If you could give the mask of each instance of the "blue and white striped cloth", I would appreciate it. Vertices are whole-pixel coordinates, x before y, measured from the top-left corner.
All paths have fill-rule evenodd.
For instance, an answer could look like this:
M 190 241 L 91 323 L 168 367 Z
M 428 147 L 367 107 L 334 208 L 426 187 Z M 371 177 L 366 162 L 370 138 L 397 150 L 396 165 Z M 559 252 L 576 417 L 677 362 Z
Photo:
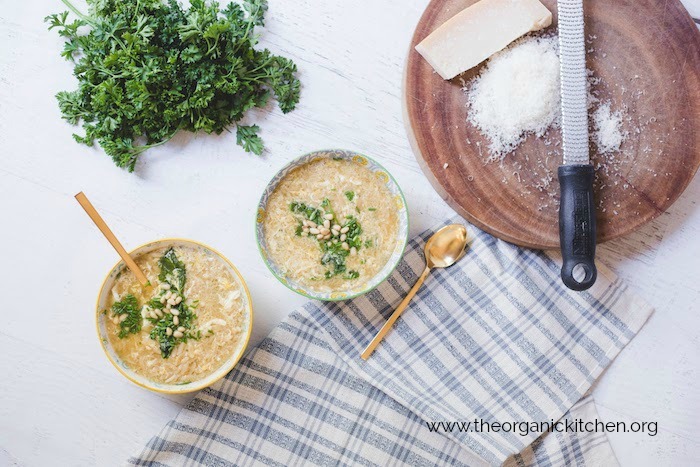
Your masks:
M 376 290 L 354 300 L 337 303 L 311 302 L 291 314 L 223 380 L 202 392 L 129 463 L 137 465 L 398 465 L 564 465 L 616 465 L 616 460 L 604 433 L 540 433 L 455 431 L 451 433 L 430 431 L 429 422 L 464 422 L 476 419 L 494 422 L 544 422 L 563 419 L 593 420 L 597 417 L 592 399 L 585 395 L 593 383 L 642 326 L 653 310 L 628 292 L 626 285 L 602 275 L 594 287 L 585 293 L 573 293 L 561 285 L 557 261 L 544 253 L 521 249 L 469 226 L 473 241 L 466 257 L 449 269 L 434 271 L 391 332 L 366 363 L 359 354 L 375 334 L 424 269 L 423 244 L 436 229 L 426 231 L 408 243 L 406 255 L 394 274 Z

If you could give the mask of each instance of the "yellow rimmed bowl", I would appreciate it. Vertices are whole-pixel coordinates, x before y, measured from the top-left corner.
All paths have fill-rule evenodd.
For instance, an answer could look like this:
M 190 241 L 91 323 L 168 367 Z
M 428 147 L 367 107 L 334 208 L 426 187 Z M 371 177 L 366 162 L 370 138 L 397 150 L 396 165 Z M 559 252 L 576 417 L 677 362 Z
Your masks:
M 211 385 L 225 376 L 239 361 L 246 349 L 252 332 L 253 318 L 252 302 L 248 288 L 242 276 L 233 264 L 224 256 L 213 248 L 193 240 L 174 238 L 168 238 L 148 243 L 137 248 L 129 253 L 133 258 L 137 258 L 152 251 L 172 247 L 188 247 L 202 250 L 206 254 L 215 256 L 226 265 L 238 282 L 243 292 L 241 296 L 247 316 L 247 329 L 236 351 L 216 370 L 204 378 L 192 382 L 177 384 L 160 383 L 149 379 L 135 372 L 121 359 L 112 346 L 107 334 L 106 320 L 109 318 L 102 312 L 108 309 L 108 299 L 116 279 L 126 268 L 123 261 L 118 262 L 109 272 L 102 285 L 98 296 L 96 308 L 96 316 L 97 332 L 103 349 L 108 359 L 122 375 L 138 386 L 160 393 L 177 394 L 192 392 Z
M 373 159 L 355 151 L 338 149 L 316 151 L 306 154 L 294 160 L 282 168 L 269 182 L 260 199 L 256 215 L 256 238 L 259 251 L 267 267 L 280 282 L 293 291 L 308 298 L 326 301 L 339 301 L 352 299 L 371 291 L 388 278 L 398 265 L 403 255 L 408 240 L 409 226 L 408 210 L 405 198 L 398 184 L 388 171 Z M 378 178 L 385 184 L 391 194 L 391 201 L 398 213 L 399 223 L 396 246 L 389 259 L 382 269 L 369 280 L 356 289 L 339 291 L 316 291 L 286 276 L 279 265 L 269 256 L 265 238 L 264 225 L 265 216 L 269 199 L 281 181 L 293 170 L 318 159 L 347 159 L 375 173 Z

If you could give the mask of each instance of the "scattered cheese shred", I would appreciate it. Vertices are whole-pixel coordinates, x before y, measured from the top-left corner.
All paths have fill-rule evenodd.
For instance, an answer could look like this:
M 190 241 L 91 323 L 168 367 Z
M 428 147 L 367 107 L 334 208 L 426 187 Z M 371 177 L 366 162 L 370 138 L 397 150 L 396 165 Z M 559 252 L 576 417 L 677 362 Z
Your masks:
M 627 135 L 621 131 L 622 117 L 620 111 L 612 112 L 610 102 L 605 102 L 598 107 L 593 114 L 594 138 L 599 153 L 608 154 L 619 150 Z

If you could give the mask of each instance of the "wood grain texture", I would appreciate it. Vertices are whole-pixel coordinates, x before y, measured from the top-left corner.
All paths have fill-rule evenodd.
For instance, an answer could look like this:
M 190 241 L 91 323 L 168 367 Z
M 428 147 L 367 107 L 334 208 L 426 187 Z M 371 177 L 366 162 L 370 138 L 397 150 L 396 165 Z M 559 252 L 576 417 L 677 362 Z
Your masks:
M 628 234 L 667 210 L 685 189 L 700 165 L 700 33 L 679 0 L 660 2 L 652 0 L 624 1 L 589 0 L 585 3 L 588 66 L 602 82 L 594 87 L 601 102 L 609 101 L 624 114 L 623 130 L 630 133 L 619 154 L 609 156 L 597 155 L 592 144 L 592 160 L 597 169 L 596 194 L 598 241 L 602 242 Z M 445 82 L 414 49 L 415 45 L 441 24 L 476 0 L 432 0 L 426 9 L 416 28 L 409 51 L 404 78 L 404 118 L 411 143 L 419 163 L 438 193 L 458 212 L 483 229 L 510 242 L 533 248 L 557 248 L 559 243 L 557 166 L 561 164 L 559 130 L 550 130 L 547 140 L 530 136 L 520 147 L 501 162 L 486 162 L 488 141 L 467 121 L 466 97 L 460 78 Z M 483 65 L 461 76 L 467 82 L 481 71 Z M 556 13 L 556 0 L 543 0 L 550 10 Z

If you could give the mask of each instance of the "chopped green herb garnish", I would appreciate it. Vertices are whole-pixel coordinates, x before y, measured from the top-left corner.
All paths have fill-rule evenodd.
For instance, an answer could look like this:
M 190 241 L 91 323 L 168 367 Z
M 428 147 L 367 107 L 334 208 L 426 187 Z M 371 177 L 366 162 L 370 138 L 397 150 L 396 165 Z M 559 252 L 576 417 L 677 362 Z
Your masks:
M 330 269 L 325 273 L 325 277 L 328 279 L 338 274 L 340 274 L 346 271 L 346 258 L 349 254 L 349 251 L 343 249 L 340 243 L 331 243 L 330 247 L 326 243 L 322 243 L 322 248 L 324 253 L 321 259 L 321 264 L 328 266 Z
M 352 191 L 347 191 L 344 193 L 348 201 L 352 201 L 354 199 L 355 195 L 356 194 Z
M 377 209 L 373 207 L 371 207 L 367 209 L 369 210 L 367 211 L 376 211 Z
M 355 279 L 359 277 L 359 272 L 353 270 L 351 270 L 346 273 L 346 274 L 343 275 L 343 279 L 350 280 Z
M 119 328 L 118 338 L 124 338 L 131 334 L 138 333 L 141 329 L 142 321 L 138 301 L 134 295 L 128 294 L 120 301 L 115 302 L 112 306 L 112 315 L 119 318 Z M 127 316 L 124 318 L 121 316 Z
M 168 358 L 179 343 L 186 342 L 190 339 L 197 340 L 201 339 L 201 331 L 194 328 L 194 322 L 198 316 L 191 310 L 196 307 L 196 302 L 188 305 L 183 294 L 186 278 L 186 266 L 177 256 L 174 249 L 170 247 L 158 261 L 160 268 L 159 278 L 165 285 L 161 291 L 147 303 L 148 311 L 159 310 L 164 312 L 157 314 L 151 314 L 148 319 L 154 326 L 149 335 L 153 339 L 157 341 L 163 358 Z M 176 299 L 177 303 L 169 302 L 167 298 Z M 177 317 L 178 323 L 174 324 Z
M 345 221 L 341 224 L 332 211 L 331 203 L 328 198 L 324 198 L 319 209 L 302 202 L 292 202 L 289 209 L 294 213 L 300 215 L 303 219 L 294 231 L 296 235 L 317 239 L 322 254 L 320 262 L 328 268 L 324 276 L 327 280 L 344 272 L 343 279 L 353 279 L 359 277 L 359 273 L 355 271 L 347 271 L 346 261 L 348 256 L 357 252 L 365 244 L 360 237 L 362 229 L 355 216 L 346 216 Z M 324 232 L 324 220 L 338 226 L 333 229 L 327 227 Z M 309 235 L 311 228 L 321 230 L 320 234 L 315 230 L 313 235 Z M 314 227 L 306 221 L 313 221 L 318 227 Z
M 333 214 L 335 218 L 335 213 L 332 208 L 330 200 L 328 198 L 324 198 L 322 201 L 320 206 L 326 213 Z
M 354 247 L 358 250 L 362 247 L 362 240 L 359 238 L 362 233 L 362 229 L 357 219 L 353 216 L 346 216 L 347 220 L 343 226 L 349 228 L 346 241 L 351 248 Z
M 159 266 L 161 270 L 158 277 L 161 282 L 167 283 L 179 292 L 182 293 L 186 278 L 185 265 L 177 257 L 173 248 L 169 248 L 158 262 Z
M 369 248 L 373 246 L 373 241 L 371 239 L 367 239 L 366 241 L 365 239 L 364 246 L 365 248 Z
M 312 221 L 317 224 L 323 223 L 323 216 L 324 214 L 322 210 L 306 204 L 302 202 L 292 202 L 290 205 L 290 209 L 293 213 L 301 215 L 307 219 Z

